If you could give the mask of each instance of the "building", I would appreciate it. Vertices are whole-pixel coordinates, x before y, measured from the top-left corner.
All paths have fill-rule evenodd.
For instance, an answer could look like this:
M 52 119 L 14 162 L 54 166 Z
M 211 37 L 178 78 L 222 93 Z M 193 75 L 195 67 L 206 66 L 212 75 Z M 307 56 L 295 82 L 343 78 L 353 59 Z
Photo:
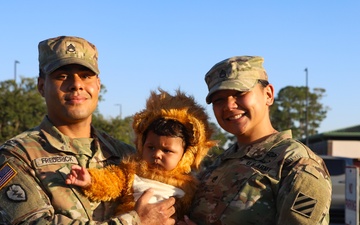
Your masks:
M 360 125 L 355 126 L 346 128 L 318 134 L 308 137 L 308 146 L 315 152 L 320 155 L 325 155 L 346 157 L 353 158 L 360 158 Z M 304 143 L 305 143 L 305 140 L 300 140 Z

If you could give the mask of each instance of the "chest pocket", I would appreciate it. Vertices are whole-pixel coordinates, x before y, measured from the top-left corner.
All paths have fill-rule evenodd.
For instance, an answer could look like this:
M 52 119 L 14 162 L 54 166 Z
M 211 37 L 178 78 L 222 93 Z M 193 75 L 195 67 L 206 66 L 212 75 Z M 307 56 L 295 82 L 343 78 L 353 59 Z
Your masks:
M 248 222 L 253 222 L 249 220 L 257 220 L 261 217 L 274 217 L 274 215 L 271 211 L 275 209 L 273 198 L 273 193 L 271 187 L 271 180 L 266 176 L 247 165 L 241 164 L 236 160 L 232 160 L 232 162 L 226 163 L 212 172 L 207 178 L 205 183 L 200 186 L 201 191 L 198 192 L 197 198 L 199 201 L 197 203 L 202 215 L 205 214 L 209 223 L 214 223 L 219 220 L 221 220 L 223 224 L 235 224 L 242 220 L 248 220 Z M 266 209 L 267 215 L 250 215 L 255 212 L 264 211 Z M 195 209 L 194 217 L 195 219 L 197 210 Z
M 36 172 L 36 176 L 38 177 L 44 188 L 51 193 L 54 187 L 65 187 L 65 182 L 64 178 L 70 171 L 71 165 L 78 164 L 76 157 L 72 156 L 52 156 L 50 157 L 45 157 L 37 158 L 32 161 L 33 167 Z M 66 172 L 65 170 L 61 168 L 66 168 Z
M 71 165 L 78 164 L 78 160 L 73 156 L 52 156 L 50 157 L 38 158 L 32 161 L 36 174 L 43 187 L 51 198 L 51 203 L 53 206 L 56 213 L 64 214 L 71 218 L 79 218 L 87 219 L 91 218 L 91 212 L 86 209 L 90 209 L 89 201 L 81 195 L 80 188 L 73 186 L 69 190 L 69 187 L 65 182 L 66 177 L 70 172 Z M 67 209 L 66 211 L 63 209 Z

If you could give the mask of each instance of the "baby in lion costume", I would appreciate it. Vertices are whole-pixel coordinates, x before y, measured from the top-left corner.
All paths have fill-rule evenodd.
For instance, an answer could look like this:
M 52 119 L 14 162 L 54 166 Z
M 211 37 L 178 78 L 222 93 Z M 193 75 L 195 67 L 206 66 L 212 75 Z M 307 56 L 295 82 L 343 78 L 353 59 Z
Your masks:
M 117 166 L 112 165 L 101 169 L 88 169 L 75 165 L 66 179 L 66 183 L 82 187 L 84 194 L 93 201 L 110 201 L 120 198 L 120 204 L 117 208 L 116 215 L 133 210 L 136 201 L 144 191 L 151 187 L 154 191 L 154 197 L 148 202 L 153 203 L 173 196 L 177 198 L 175 205 L 177 219 L 181 219 L 188 211 L 198 184 L 198 181 L 193 173 L 200 168 L 201 161 L 206 155 L 211 147 L 215 146 L 217 142 L 210 139 L 213 131 L 209 123 L 209 119 L 204 108 L 195 102 L 194 98 L 178 90 L 174 96 L 165 91 L 160 89 L 158 94 L 152 91 L 147 101 L 145 109 L 135 114 L 133 120 L 133 128 L 136 136 L 135 141 L 137 153 Z

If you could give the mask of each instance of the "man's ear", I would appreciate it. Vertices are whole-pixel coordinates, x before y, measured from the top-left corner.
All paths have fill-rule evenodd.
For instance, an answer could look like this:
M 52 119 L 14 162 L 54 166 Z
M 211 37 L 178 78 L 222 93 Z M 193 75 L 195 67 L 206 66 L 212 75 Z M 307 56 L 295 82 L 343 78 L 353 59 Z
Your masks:
M 44 87 L 45 79 L 40 77 L 38 77 L 37 87 L 38 91 L 41 95 L 43 98 L 44 96 Z

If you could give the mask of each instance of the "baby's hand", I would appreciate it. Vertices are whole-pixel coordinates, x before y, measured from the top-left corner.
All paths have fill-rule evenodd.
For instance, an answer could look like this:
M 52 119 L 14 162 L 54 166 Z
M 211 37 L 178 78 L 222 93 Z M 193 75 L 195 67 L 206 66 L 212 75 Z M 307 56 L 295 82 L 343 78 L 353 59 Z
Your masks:
M 84 188 L 90 185 L 91 183 L 91 177 L 88 171 L 85 167 L 81 167 L 78 165 L 73 165 L 71 171 L 67 176 L 66 180 L 66 184 L 70 184 L 82 187 Z

